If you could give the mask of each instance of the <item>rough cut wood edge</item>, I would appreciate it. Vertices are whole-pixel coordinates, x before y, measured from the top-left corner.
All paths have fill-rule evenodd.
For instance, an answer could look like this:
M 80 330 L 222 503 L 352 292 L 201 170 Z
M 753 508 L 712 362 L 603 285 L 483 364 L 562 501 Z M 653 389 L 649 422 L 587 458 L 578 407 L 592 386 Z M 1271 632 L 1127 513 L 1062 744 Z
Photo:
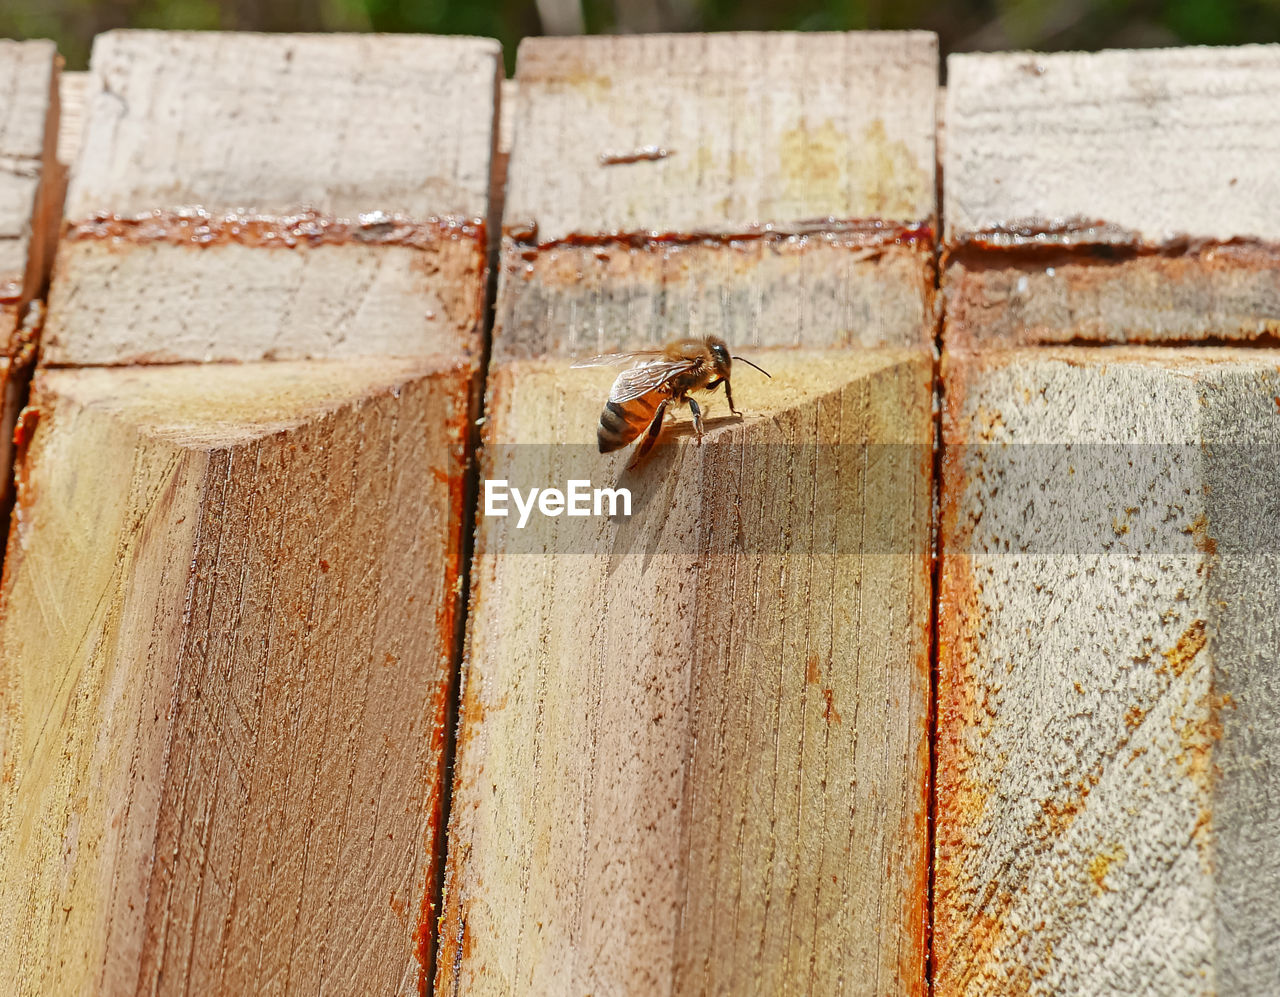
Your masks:
M 67 199 L 68 230 L 60 247 L 49 317 L 46 362 L 57 365 L 385 356 L 414 357 L 479 352 L 486 267 L 486 227 L 501 58 L 497 43 L 487 39 L 112 32 L 96 39 L 82 143 Z
M 52 42 L 39 41 L 19 42 L 0 40 L 0 109 L 0 266 L 0 532 L 5 529 L 13 499 L 12 443 L 20 409 L 24 401 L 44 315 L 41 299 L 48 279 L 60 215 L 64 175 L 56 163 L 55 148 L 59 117 L 58 86 L 61 61 Z
M 489 201 L 489 252 L 495 256 L 498 250 L 509 164 L 514 138 L 514 127 L 513 114 L 516 100 L 517 86 L 514 80 L 503 79 L 500 83 L 498 95 L 499 100 L 495 128 L 495 144 Z
M 1213 245 L 1184 253 L 1141 255 L 1090 250 L 1020 255 L 1000 252 L 955 256 L 943 270 L 944 340 L 948 348 L 963 350 L 992 346 L 1079 343 L 1211 343 L 1217 341 L 1274 345 L 1280 340 L 1280 246 Z
M 34 436 L 19 458 L 19 499 L 0 603 L 0 743 L 3 747 L 0 820 L 0 989 L 7 993 L 255 993 L 275 987 L 341 993 L 416 993 L 431 932 L 448 679 L 454 650 L 462 487 L 472 371 L 410 362 L 362 362 L 42 371 L 33 384 Z
M 729 419 L 722 400 L 710 402 L 708 439 L 696 447 L 681 422 L 643 467 L 624 473 L 627 453 L 602 458 L 594 449 L 594 425 L 614 371 L 565 369 L 562 360 L 507 363 L 491 372 L 481 476 L 524 486 L 580 478 L 633 489 L 632 519 L 540 519 L 521 530 L 509 519 L 481 518 L 474 562 L 436 993 L 835 993 L 843 983 L 880 994 L 924 993 L 930 586 L 931 358 L 921 351 L 779 351 L 753 356 L 774 373 L 770 382 L 745 368 L 733 382 L 745 422 Z
M 494 341 L 495 357 L 500 361 L 551 355 L 568 357 L 654 347 L 684 337 L 722 336 L 737 350 L 765 346 L 826 346 L 836 349 L 874 348 L 879 346 L 932 348 L 934 323 L 934 267 L 929 243 L 905 241 L 881 248 L 851 249 L 820 236 L 780 240 L 710 241 L 678 246 L 560 247 L 529 252 L 504 237 Z
M 34 367 L 41 322 L 44 314 L 42 304 L 37 301 L 28 306 L 24 319 L 14 339 L 15 347 L 12 356 L 0 357 L 0 529 L 7 535 L 8 521 L 14 498 L 14 480 L 12 468 L 15 440 L 25 438 L 26 429 L 18 425 L 22 417 L 20 412 L 26 401 L 29 381 Z
M 946 343 L 951 348 L 1076 342 L 1260 342 L 1274 346 L 1280 327 L 1280 177 L 1270 164 L 1280 158 L 1280 45 L 1242 47 L 1056 54 L 1012 53 L 949 56 L 943 285 L 947 316 Z
M 0 120 L 0 350 L 12 360 L 23 347 L 17 336 L 29 303 L 39 295 L 48 274 L 49 255 L 56 233 L 57 218 L 55 154 L 58 123 L 57 93 L 59 60 L 54 43 L 45 41 L 15 42 L 0 39 L 0 78 L 5 81 L 0 100 L 5 112 Z
M 931 33 L 697 35 L 525 40 L 520 49 L 514 147 L 507 192 L 495 353 L 501 359 L 640 347 L 686 334 L 717 333 L 740 345 L 928 346 L 933 313 L 934 135 L 938 44 Z
M 53 366 L 280 360 L 480 354 L 487 264 L 482 229 L 476 236 L 444 241 L 432 247 L 342 245 L 292 249 L 226 245 L 196 248 L 149 244 L 122 247 L 108 242 L 62 241 L 50 301 L 42 361 Z
M 946 392 L 942 494 L 933 991 L 940 995 L 1066 994 L 1223 995 L 1271 993 L 1280 985 L 1280 943 L 1265 912 L 1280 885 L 1280 860 L 1270 844 L 1280 823 L 1279 698 L 1280 540 L 1275 505 L 1280 429 L 1280 351 L 1062 348 L 944 356 Z

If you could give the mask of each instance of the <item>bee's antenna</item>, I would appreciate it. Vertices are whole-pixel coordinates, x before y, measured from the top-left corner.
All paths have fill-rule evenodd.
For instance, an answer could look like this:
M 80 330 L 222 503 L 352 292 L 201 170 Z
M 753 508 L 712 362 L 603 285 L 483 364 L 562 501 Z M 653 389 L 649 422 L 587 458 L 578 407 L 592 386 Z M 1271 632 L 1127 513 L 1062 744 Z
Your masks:
M 749 360 L 738 356 L 733 356 L 732 359 L 746 363 L 762 373 L 767 377 L 771 379 L 771 375 L 765 370 Z

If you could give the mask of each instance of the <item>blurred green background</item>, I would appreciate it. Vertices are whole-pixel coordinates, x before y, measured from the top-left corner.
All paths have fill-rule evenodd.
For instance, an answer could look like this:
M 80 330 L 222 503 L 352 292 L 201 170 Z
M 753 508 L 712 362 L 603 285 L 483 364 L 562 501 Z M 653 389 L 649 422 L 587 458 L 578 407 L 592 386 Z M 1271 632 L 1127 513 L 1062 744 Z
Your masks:
M 518 40 L 527 35 L 613 32 L 758 29 L 822 30 L 924 28 L 939 33 L 943 52 L 1012 49 L 1060 50 L 1280 41 L 1280 0 L 1047 0 L 799 0 L 789 3 L 760 0 L 1 0 L 0 37 L 56 39 L 70 69 L 84 69 L 93 35 L 114 27 L 280 31 L 372 31 L 475 34 L 496 37 L 504 44 L 510 73 Z

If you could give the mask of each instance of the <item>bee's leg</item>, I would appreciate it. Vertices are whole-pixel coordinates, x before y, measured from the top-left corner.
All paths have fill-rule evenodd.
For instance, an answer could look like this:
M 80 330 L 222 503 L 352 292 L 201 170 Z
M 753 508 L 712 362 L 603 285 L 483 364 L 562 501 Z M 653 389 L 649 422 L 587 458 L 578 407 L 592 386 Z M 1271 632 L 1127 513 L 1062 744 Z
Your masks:
M 734 415 L 741 417 L 741 413 L 735 408 L 732 395 L 730 382 L 726 379 L 724 382 L 725 391 L 731 413 Z
M 667 403 L 665 399 L 658 407 L 651 422 L 627 467 L 634 467 L 652 448 L 660 435 L 664 419 Z
M 693 418 L 697 444 L 701 445 L 701 439 L 704 434 L 704 430 L 700 407 L 694 398 L 686 398 Z

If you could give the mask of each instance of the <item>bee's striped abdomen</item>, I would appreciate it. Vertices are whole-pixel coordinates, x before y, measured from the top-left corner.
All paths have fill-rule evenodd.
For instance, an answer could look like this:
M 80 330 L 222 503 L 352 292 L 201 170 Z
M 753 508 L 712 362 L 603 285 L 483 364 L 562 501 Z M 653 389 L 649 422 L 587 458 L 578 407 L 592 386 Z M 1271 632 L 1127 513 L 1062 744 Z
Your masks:
M 658 391 L 650 391 L 645 394 L 621 403 L 610 400 L 606 404 L 601 414 L 598 426 L 598 443 L 600 452 L 607 453 L 627 445 L 645 431 L 653 420 L 656 412 L 663 399 Z

